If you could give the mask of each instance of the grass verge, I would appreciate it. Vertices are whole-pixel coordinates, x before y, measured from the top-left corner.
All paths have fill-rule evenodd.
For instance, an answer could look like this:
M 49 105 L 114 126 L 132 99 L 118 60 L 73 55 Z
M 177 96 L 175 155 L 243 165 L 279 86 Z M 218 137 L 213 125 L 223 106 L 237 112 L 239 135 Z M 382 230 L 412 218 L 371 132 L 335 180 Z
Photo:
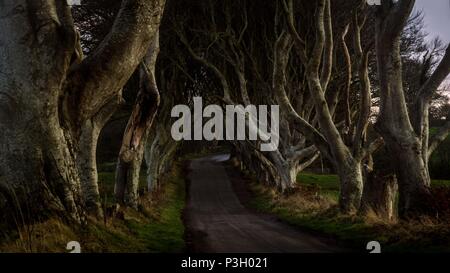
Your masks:
M 110 217 L 102 221 L 94 219 L 88 219 L 87 224 L 82 226 L 76 225 L 69 225 L 56 219 L 51 219 L 4 235 L 0 247 L 0 252 L 34 252 L 55 253 L 68 252 L 65 247 L 69 241 L 76 241 L 80 242 L 82 252 L 135 253 L 149 252 L 154 253 L 176 253 L 181 252 L 185 249 L 184 238 L 184 227 L 181 216 L 185 205 L 185 185 L 180 164 L 174 164 L 173 170 L 162 178 L 163 183 L 159 190 L 151 194 L 147 194 L 141 198 L 141 206 L 139 211 L 125 208 L 119 210 L 115 217 Z M 103 196 L 107 196 L 106 204 L 110 203 L 114 181 L 114 175 L 110 173 L 101 173 L 99 178 Z
M 419 222 L 384 222 L 374 217 L 345 216 L 340 214 L 337 204 L 339 189 L 337 177 L 332 175 L 301 174 L 299 178 L 299 185 L 298 189 L 288 194 L 281 194 L 271 188 L 256 182 L 251 182 L 249 186 L 253 196 L 248 206 L 261 212 L 276 215 L 280 220 L 309 231 L 316 232 L 334 239 L 344 247 L 355 251 L 366 252 L 366 244 L 371 241 L 377 241 L 381 243 L 383 252 L 450 252 L 450 228 L 448 223 L 438 223 L 425 219 Z M 449 185 L 447 181 L 441 181 L 435 186 Z

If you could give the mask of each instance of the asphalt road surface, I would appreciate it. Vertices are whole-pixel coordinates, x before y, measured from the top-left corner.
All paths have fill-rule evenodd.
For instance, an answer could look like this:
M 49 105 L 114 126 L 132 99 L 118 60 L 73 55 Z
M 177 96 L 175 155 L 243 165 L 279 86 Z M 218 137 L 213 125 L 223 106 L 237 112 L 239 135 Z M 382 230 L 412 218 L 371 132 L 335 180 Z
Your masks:
M 229 155 L 216 155 L 190 161 L 188 180 L 189 178 L 189 198 L 185 214 L 185 219 L 189 236 L 190 251 L 201 253 L 312 253 L 341 252 L 340 249 L 321 238 L 302 231 L 276 220 L 250 211 L 241 204 L 237 195 L 233 190 L 232 184 L 223 162 L 229 159 Z

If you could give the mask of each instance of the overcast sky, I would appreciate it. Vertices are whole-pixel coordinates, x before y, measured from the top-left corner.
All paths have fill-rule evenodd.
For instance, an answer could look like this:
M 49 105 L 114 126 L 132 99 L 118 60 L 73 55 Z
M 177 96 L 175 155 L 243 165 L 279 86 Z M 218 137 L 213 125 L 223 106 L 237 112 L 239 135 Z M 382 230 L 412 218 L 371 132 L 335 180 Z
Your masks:
M 448 43 L 450 42 L 450 0 L 416 0 L 416 9 L 422 9 L 425 14 L 425 22 L 427 31 L 431 37 L 429 37 L 430 40 L 436 36 L 440 36 L 442 40 Z

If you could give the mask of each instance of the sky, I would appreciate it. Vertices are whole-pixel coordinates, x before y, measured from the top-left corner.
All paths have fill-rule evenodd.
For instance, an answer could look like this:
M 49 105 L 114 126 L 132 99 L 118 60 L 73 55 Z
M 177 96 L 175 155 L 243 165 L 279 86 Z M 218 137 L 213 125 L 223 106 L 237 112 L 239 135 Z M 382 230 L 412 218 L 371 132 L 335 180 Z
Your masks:
M 438 35 L 444 42 L 449 43 L 450 41 L 450 0 L 416 0 L 416 10 L 423 10 L 425 16 L 425 20 L 426 30 L 430 35 L 429 40 L 431 40 Z

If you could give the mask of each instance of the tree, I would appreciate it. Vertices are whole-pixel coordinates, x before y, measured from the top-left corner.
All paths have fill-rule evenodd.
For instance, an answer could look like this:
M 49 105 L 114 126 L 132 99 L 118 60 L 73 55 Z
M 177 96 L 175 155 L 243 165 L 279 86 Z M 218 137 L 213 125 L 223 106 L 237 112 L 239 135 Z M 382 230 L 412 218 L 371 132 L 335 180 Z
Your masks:
M 127 126 L 125 130 L 119 156 L 117 165 L 115 191 L 116 200 L 132 207 L 137 208 L 138 204 L 138 190 L 140 174 L 144 152 L 149 131 L 157 112 L 160 102 L 160 97 L 155 75 L 156 63 L 160 48 L 159 41 L 159 33 L 157 32 L 154 37 L 148 52 L 141 65 L 140 70 L 140 89 Z
M 340 37 L 346 58 L 348 76 L 346 86 L 346 90 L 350 87 L 352 76 L 352 64 L 345 40 L 351 22 L 353 32 L 355 56 L 358 60 L 356 64 L 360 90 L 359 116 L 356 122 L 351 125 L 351 110 L 347 109 L 345 130 L 340 130 L 333 117 L 334 105 L 327 98 L 326 93 L 329 88 L 334 64 L 333 56 L 334 46 L 332 7 L 330 0 L 321 0 L 311 5 L 315 10 L 312 28 L 315 35 L 312 39 L 312 48 L 307 47 L 308 41 L 297 28 L 296 13 L 295 5 L 292 0 L 283 1 L 288 33 L 280 36 L 280 40 L 293 38 L 295 50 L 305 71 L 306 80 L 316 113 L 317 127 L 308 123 L 297 114 L 286 97 L 282 88 L 278 89 L 279 102 L 285 109 L 289 109 L 292 120 L 302 126 L 305 134 L 309 135 L 323 155 L 327 157 L 333 164 L 339 176 L 340 182 L 340 193 L 339 202 L 342 213 L 352 213 L 357 211 L 360 207 L 364 184 L 363 179 L 363 167 L 367 159 L 382 143 L 379 139 L 370 142 L 367 137 L 371 107 L 371 86 L 368 71 L 368 58 L 370 47 L 363 48 L 361 42 L 360 35 L 364 20 L 360 20 L 358 13 L 366 1 L 355 1 L 350 4 L 354 19 L 343 28 L 336 37 Z M 349 91 L 345 90 L 348 109 Z M 302 23 L 307 19 L 301 18 Z
M 0 122 L 3 132 L 0 137 L 2 152 L 0 156 L 0 186 L 2 195 L 10 201 L 16 200 L 20 205 L 30 202 L 41 206 L 34 206 L 33 211 L 52 210 L 70 214 L 74 218 L 80 220 L 84 207 L 98 208 L 98 200 L 89 199 L 90 192 L 98 191 L 93 184 L 82 184 L 82 176 L 95 171 L 95 163 L 92 159 L 98 133 L 110 112 L 110 107 L 115 107 L 120 99 L 120 91 L 147 52 L 151 41 L 159 27 L 165 1 L 124 0 L 110 32 L 93 52 L 87 58 L 83 58 L 78 34 L 75 29 L 70 8 L 65 1 L 49 1 L 45 0 L 31 1 L 7 1 L 1 3 L 2 22 L 6 25 L 0 29 L 0 42 L 3 54 L 0 63 L 0 84 L 2 90 L 0 98 Z
M 434 93 L 450 72 L 450 45 L 447 49 L 446 54 L 435 70 L 422 84 L 414 97 L 413 102 L 409 107 L 405 98 L 405 90 L 403 82 L 403 69 L 400 48 L 400 42 L 401 34 L 412 12 L 415 2 L 414 0 L 400 0 L 396 2 L 389 0 L 384 0 L 377 10 L 376 35 L 376 44 L 381 103 L 377 124 L 377 128 L 384 139 L 394 165 L 399 185 L 399 215 L 404 218 L 425 215 L 435 216 L 435 206 L 430 191 L 430 179 L 427 164 L 428 164 L 429 150 L 433 145 L 429 145 L 429 130 L 428 121 L 429 105 Z

